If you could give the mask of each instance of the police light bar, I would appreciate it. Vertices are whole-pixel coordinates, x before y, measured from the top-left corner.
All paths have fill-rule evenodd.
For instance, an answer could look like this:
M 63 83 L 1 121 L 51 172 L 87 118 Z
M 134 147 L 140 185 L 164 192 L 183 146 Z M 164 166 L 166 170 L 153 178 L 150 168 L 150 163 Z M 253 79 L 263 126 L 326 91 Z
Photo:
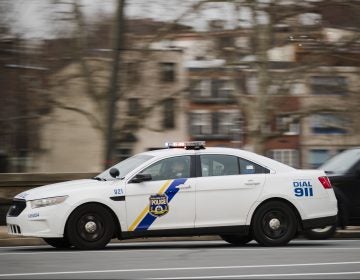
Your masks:
M 170 148 L 184 148 L 188 150 L 191 149 L 197 150 L 200 149 L 205 149 L 205 141 L 192 141 L 188 142 L 167 142 L 165 143 L 165 147 Z

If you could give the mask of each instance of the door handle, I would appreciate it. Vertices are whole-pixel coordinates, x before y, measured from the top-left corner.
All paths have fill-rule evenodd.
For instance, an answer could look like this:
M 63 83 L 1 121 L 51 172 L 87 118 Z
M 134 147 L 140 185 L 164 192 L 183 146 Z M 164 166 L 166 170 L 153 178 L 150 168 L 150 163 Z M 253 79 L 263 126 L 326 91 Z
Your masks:
M 260 185 L 260 182 L 255 182 L 251 180 L 248 181 L 243 184 L 249 186 L 253 186 Z
M 190 185 L 180 184 L 175 188 L 182 189 L 188 189 L 192 187 Z

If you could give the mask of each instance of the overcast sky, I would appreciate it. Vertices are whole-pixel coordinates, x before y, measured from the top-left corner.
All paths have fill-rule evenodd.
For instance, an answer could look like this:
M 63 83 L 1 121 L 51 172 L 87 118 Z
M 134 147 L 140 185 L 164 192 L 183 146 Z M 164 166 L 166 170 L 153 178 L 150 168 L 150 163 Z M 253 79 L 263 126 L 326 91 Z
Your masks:
M 68 5 L 53 5 L 53 0 L 0 0 L 0 5 L 3 1 L 9 3 L 10 10 L 6 13 L 6 17 L 5 21 L 12 32 L 26 38 L 50 38 L 55 36 L 62 27 L 58 22 L 53 19 L 61 15 L 55 12 L 63 12 L 69 10 L 70 6 Z M 87 16 L 92 17 L 102 13 L 111 15 L 114 11 L 115 5 L 115 0 L 81 0 L 83 3 L 83 8 Z
M 65 11 L 69 9 L 70 5 L 52 6 L 53 0 L 0 0 L 0 3 L 9 3 L 11 10 L 6 13 L 5 21 L 10 27 L 13 32 L 25 38 L 51 38 L 57 36 L 60 30 L 65 28 L 65 22 L 60 22 L 54 20 L 59 11 Z M 129 17 L 153 18 L 158 20 L 169 21 L 176 19 L 191 7 L 197 0 L 128 0 L 126 8 L 126 16 Z M 213 3 L 209 3 L 207 9 L 203 9 L 197 14 L 188 15 L 183 22 L 185 24 L 190 24 L 198 29 L 205 29 L 208 20 L 217 19 L 229 19 L 228 24 L 233 26 L 235 17 L 231 4 L 225 4 L 221 5 Z M 116 7 L 116 0 L 80 0 L 83 5 L 83 10 L 88 19 L 98 19 L 105 14 L 110 16 L 114 14 Z M 246 11 L 241 11 L 244 18 L 248 17 Z

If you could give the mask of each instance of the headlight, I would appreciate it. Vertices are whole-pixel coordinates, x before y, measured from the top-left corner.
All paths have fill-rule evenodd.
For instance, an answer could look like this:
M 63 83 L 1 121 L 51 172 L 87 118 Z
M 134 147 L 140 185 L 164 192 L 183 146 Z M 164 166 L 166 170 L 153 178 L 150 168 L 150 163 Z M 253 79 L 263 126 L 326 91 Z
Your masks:
M 60 197 L 56 197 L 44 198 L 30 201 L 31 207 L 32 208 L 38 208 L 53 205 L 59 204 L 65 201 L 68 197 L 69 196 L 58 196 Z

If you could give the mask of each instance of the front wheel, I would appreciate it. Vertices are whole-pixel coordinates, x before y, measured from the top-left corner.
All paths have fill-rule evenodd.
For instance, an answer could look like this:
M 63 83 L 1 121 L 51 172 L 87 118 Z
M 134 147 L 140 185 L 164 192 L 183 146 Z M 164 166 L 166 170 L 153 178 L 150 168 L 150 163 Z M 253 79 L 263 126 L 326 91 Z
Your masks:
M 237 235 L 220 235 L 221 238 L 225 241 L 233 245 L 238 246 L 244 245 L 248 243 L 253 239 L 251 235 L 243 235 L 245 236 Z
M 292 240 L 297 232 L 297 218 L 292 208 L 285 203 L 280 201 L 272 201 L 266 203 L 259 208 L 256 212 L 253 218 L 252 229 L 254 238 L 260 245 L 265 246 L 282 246 L 287 244 L 291 240 Z
M 112 213 L 102 205 L 96 204 L 86 204 L 77 208 L 69 217 L 66 228 L 66 232 L 70 242 L 73 245 L 78 249 L 100 249 L 105 247 L 110 241 L 114 233 L 115 229 L 114 221 L 112 217 Z

